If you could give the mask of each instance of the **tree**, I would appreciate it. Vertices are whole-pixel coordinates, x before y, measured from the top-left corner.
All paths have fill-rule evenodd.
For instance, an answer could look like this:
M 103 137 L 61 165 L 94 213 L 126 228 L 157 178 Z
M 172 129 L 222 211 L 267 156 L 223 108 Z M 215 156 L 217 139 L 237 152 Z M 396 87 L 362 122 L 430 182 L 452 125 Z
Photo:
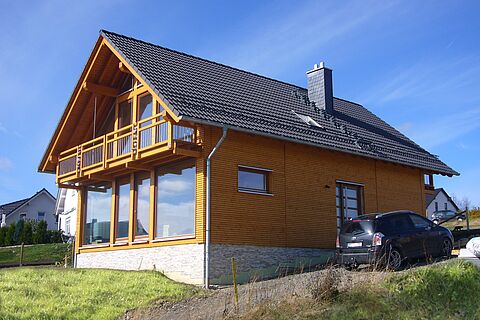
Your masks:
M 33 235 L 33 243 L 38 244 L 42 244 L 47 243 L 48 240 L 47 225 L 46 221 L 42 220 L 36 224 Z
M 5 228 L 7 228 L 5 239 L 5 245 L 8 246 L 14 245 L 16 244 L 14 240 L 15 226 L 15 224 L 12 224 Z
M 23 238 L 23 242 L 26 244 L 33 244 L 33 222 L 30 220 L 26 220 L 28 221 L 25 221 L 22 238 Z
M 0 227 L 0 247 L 5 246 L 5 240 L 7 228 L 6 227 L 2 227 L 1 229 Z
M 24 242 L 23 235 L 25 221 L 22 219 L 21 219 L 15 224 L 14 239 L 15 243 L 20 244 L 23 242 Z

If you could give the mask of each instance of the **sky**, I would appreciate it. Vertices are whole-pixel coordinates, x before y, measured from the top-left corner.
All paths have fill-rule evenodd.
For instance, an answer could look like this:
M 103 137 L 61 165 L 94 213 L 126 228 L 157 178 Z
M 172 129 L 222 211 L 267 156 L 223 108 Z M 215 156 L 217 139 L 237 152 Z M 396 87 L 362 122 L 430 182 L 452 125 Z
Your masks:
M 105 29 L 305 87 L 307 70 L 320 60 L 333 69 L 334 95 L 363 105 L 462 174 L 458 178 L 435 176 L 435 185 L 460 198 L 467 197 L 473 204 L 480 205 L 480 138 L 480 1 L 472 1 L 181 1 L 0 1 L 0 204 L 27 197 L 44 187 L 56 196 L 55 175 L 37 173 L 37 167 L 69 98 L 98 37 L 100 29 Z

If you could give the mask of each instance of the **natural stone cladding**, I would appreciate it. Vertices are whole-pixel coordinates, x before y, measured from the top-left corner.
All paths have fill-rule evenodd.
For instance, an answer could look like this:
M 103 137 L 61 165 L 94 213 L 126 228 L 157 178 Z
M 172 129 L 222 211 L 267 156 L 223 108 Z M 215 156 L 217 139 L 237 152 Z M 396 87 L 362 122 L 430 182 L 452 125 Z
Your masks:
M 102 268 L 128 270 L 156 270 L 162 272 L 168 277 L 176 281 L 194 284 L 202 284 L 203 278 L 204 244 L 187 244 L 185 245 L 165 246 L 157 247 L 121 250 L 81 253 L 77 255 L 77 260 L 76 264 L 78 268 Z
M 212 284 L 226 284 L 232 282 L 232 269 L 231 258 L 235 258 L 237 269 L 237 282 L 244 283 L 256 279 L 264 279 L 279 276 L 294 271 L 308 271 L 316 266 L 326 263 L 333 255 L 335 251 L 324 249 L 272 247 L 240 245 L 226 245 L 216 244 L 211 246 L 210 257 L 210 278 Z

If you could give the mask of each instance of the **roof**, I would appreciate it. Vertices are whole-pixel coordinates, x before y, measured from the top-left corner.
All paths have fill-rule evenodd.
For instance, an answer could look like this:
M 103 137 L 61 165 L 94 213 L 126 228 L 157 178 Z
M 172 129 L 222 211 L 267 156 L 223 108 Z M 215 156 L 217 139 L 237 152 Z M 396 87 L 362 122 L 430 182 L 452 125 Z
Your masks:
M 142 79 L 165 103 L 178 118 L 191 122 L 229 128 L 236 130 L 353 154 L 424 169 L 429 172 L 447 175 L 459 175 L 456 171 L 359 104 L 338 98 L 333 99 L 333 112 L 329 113 L 309 105 L 307 89 L 294 85 L 197 57 L 101 29 L 100 34 L 136 72 Z M 311 127 L 293 113 L 309 116 L 322 127 Z M 42 162 L 46 160 L 47 151 Z
M 47 189 L 43 188 L 41 190 L 37 192 L 33 195 L 31 197 L 0 205 L 0 213 L 5 214 L 7 217 L 21 207 L 42 193 L 47 193 L 45 194 L 49 195 L 54 201 L 55 199 Z
M 456 209 L 458 211 L 460 210 L 456 203 L 453 200 L 446 191 L 442 188 L 438 188 L 434 189 L 434 194 L 426 194 L 426 207 L 428 207 L 430 205 L 440 192 L 444 193 L 447 198 L 452 204 Z

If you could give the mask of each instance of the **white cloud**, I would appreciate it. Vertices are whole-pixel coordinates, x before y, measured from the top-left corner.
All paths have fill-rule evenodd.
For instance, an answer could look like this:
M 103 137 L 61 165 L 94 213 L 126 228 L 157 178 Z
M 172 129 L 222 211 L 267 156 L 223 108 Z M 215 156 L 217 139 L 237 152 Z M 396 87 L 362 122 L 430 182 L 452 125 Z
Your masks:
M 185 179 L 180 178 L 176 179 L 170 179 L 166 178 L 168 179 L 161 179 L 158 184 L 158 193 L 160 197 L 169 196 L 175 194 L 184 192 L 193 188 L 194 186 L 194 181 L 190 181 Z
M 307 54 L 314 52 L 321 52 L 321 48 L 331 41 L 335 40 L 344 35 L 357 31 L 359 27 L 397 4 L 393 1 L 387 2 L 350 2 L 340 5 L 336 2 L 332 6 L 322 2 L 309 1 L 311 2 L 303 2 L 285 16 L 271 15 L 265 12 L 261 12 L 261 17 L 255 15 L 249 20 L 242 21 L 244 25 L 257 24 L 260 17 L 263 24 L 258 27 L 256 32 L 245 34 L 243 38 L 238 39 L 222 52 L 228 63 L 243 69 L 255 71 L 264 74 L 271 74 L 282 70 L 282 66 L 287 66 L 298 61 Z
M 0 171 L 6 171 L 10 170 L 13 166 L 13 165 L 12 161 L 8 158 L 0 156 Z
M 480 106 L 466 111 L 453 113 L 422 123 L 421 126 L 411 127 L 406 130 L 409 135 L 415 141 L 421 145 L 430 148 L 442 145 L 480 128 Z

